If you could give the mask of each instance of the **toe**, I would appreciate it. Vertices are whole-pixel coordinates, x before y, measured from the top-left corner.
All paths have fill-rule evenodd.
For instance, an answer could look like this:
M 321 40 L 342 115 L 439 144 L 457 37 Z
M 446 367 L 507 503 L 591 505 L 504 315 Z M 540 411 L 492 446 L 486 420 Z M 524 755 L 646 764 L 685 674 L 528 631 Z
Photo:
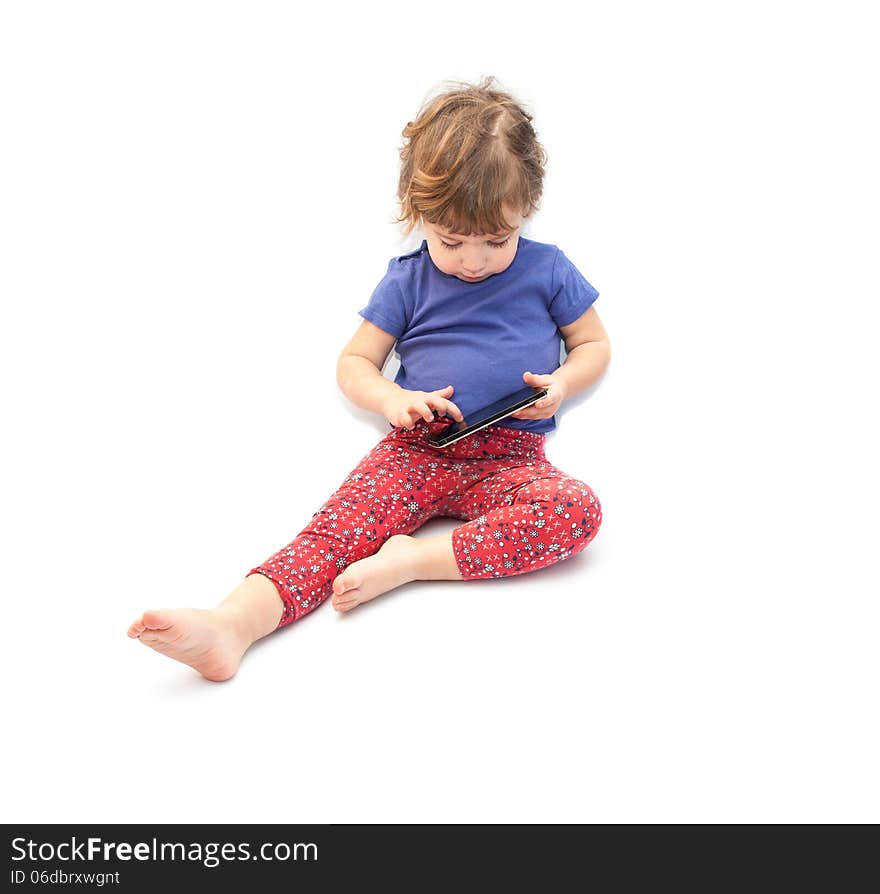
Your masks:
M 137 638 L 143 631 L 145 627 L 141 620 L 139 620 L 132 623 L 127 631 L 127 635 L 132 638 Z
M 343 596 L 334 596 L 332 600 L 333 607 L 338 611 L 347 611 L 354 607 L 357 603 L 357 590 L 353 591 L 349 591 Z
M 336 577 L 333 582 L 333 590 L 335 595 L 341 595 L 347 591 L 357 586 L 357 583 L 355 582 L 350 574 L 344 574 Z
M 154 630 L 163 630 L 172 626 L 172 621 L 167 612 L 160 610 L 151 610 L 145 612 L 142 618 L 142 623 L 144 628 L 148 628 Z

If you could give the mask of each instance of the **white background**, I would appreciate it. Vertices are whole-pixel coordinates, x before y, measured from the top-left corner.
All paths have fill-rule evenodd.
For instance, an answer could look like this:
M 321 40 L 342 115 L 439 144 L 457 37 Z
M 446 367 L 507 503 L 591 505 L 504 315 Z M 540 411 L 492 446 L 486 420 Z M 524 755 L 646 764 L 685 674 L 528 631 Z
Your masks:
M 302 5 L 290 3 L 4 3 L 0 16 L 3 455 L 3 820 L 7 822 L 638 822 L 878 822 L 877 387 L 878 217 L 877 52 L 866 3 L 555 3 Z M 147 607 L 215 605 L 257 564 L 288 542 L 388 428 L 384 420 L 352 407 L 336 388 L 335 361 L 390 258 L 417 245 L 393 224 L 400 130 L 443 79 L 474 80 L 492 73 L 528 107 L 550 158 L 542 209 L 525 235 L 560 246 L 601 293 L 596 306 L 612 338 L 613 364 L 597 389 L 563 407 L 547 458 L 596 489 L 606 514 L 600 535 L 580 557 L 510 581 L 413 583 L 343 617 L 327 606 L 254 646 L 234 680 L 217 686 L 125 637 L 127 625 Z M 436 534 L 456 524 L 444 519 L 421 530 Z

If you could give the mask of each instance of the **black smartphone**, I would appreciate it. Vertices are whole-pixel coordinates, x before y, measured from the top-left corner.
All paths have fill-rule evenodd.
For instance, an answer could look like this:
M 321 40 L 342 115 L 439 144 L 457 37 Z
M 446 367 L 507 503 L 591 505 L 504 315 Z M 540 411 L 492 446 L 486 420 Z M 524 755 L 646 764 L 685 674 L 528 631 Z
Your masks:
M 545 389 L 538 389 L 528 386 L 506 396 L 479 410 L 472 412 L 461 422 L 454 421 L 449 427 L 428 437 L 426 442 L 434 446 L 445 447 L 479 430 L 489 426 L 525 407 L 529 406 L 548 393 Z

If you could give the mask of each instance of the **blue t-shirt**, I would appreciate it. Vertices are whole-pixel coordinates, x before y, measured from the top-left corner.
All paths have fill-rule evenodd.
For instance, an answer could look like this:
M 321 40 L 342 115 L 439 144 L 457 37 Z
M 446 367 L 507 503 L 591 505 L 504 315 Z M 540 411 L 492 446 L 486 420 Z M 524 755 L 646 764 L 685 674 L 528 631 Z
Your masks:
M 477 283 L 468 283 L 438 269 L 430 257 L 426 239 L 416 251 L 391 259 L 386 273 L 360 315 L 396 338 L 400 367 L 394 381 L 405 389 L 431 391 L 454 385 L 451 399 L 465 415 L 524 387 L 523 373 L 550 374 L 559 367 L 561 336 L 558 328 L 575 322 L 594 302 L 599 294 L 558 247 L 519 236 L 515 259 L 505 270 Z M 536 432 L 555 430 L 556 416 L 537 420 L 503 419 L 498 425 Z

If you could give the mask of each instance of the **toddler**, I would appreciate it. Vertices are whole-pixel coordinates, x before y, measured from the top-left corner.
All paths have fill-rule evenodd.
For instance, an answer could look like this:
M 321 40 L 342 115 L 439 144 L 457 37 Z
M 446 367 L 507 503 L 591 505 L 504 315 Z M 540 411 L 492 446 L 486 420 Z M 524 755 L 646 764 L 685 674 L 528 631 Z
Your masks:
M 489 77 L 474 85 L 457 82 L 424 103 L 419 115 L 404 128 L 398 195 L 405 234 L 420 226 L 424 237 L 419 249 L 393 259 L 360 315 L 363 320 L 337 361 L 337 385 L 354 404 L 382 415 L 392 428 L 351 472 L 293 541 L 247 572 L 243 582 L 213 610 L 185 608 L 147 611 L 129 627 L 128 635 L 218 682 L 234 676 L 244 652 L 259 638 L 308 614 L 329 597 L 336 611 L 346 612 L 412 580 L 484 580 L 535 571 L 582 551 L 602 523 L 600 504 L 590 487 L 553 466 L 545 456 L 545 438 L 563 401 L 594 384 L 609 364 L 610 344 L 593 304 L 599 294 L 558 247 L 524 238 L 521 229 L 538 208 L 547 157 L 525 109 Z M 432 446 L 427 437 L 523 386 L 546 388 L 546 396 L 531 406 L 443 448 Z M 429 519 L 443 516 L 463 521 L 449 535 L 415 538 L 410 535 Z M 401 362 L 394 383 L 380 372 L 395 345 Z M 560 367 L 560 338 L 568 355 Z

